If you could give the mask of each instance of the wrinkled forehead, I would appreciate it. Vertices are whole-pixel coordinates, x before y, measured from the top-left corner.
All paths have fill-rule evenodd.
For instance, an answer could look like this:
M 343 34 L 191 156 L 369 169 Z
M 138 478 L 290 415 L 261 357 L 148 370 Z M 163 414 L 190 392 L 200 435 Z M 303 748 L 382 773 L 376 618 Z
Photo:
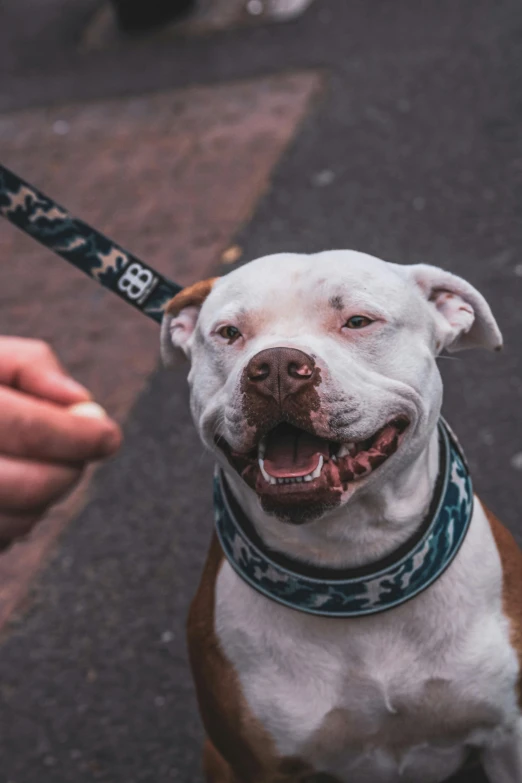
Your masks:
M 325 308 L 346 312 L 356 309 L 373 312 L 377 315 L 392 316 L 400 312 L 407 297 L 405 293 L 406 283 L 397 271 L 395 265 L 362 253 L 351 251 L 331 251 L 312 255 L 290 254 L 279 254 L 258 259 L 220 279 L 208 299 L 202 313 L 202 322 L 208 324 L 216 318 L 233 318 L 239 316 L 254 318 L 285 320 L 303 316 L 312 317 L 314 313 L 324 312 Z

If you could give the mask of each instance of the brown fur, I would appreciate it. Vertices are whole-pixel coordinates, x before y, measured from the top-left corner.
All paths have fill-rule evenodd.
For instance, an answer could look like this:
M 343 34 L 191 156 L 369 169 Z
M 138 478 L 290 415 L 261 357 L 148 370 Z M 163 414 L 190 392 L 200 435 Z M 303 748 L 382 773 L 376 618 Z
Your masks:
M 214 534 L 198 591 L 190 609 L 188 621 L 188 634 L 189 654 L 201 715 L 208 737 L 204 748 L 203 765 L 207 783 L 338 783 L 333 777 L 315 772 L 311 766 L 299 759 L 278 757 L 271 739 L 250 712 L 242 691 L 237 675 L 222 651 L 216 635 L 214 614 L 216 581 L 223 561 L 223 552 Z
M 210 740 L 207 738 L 204 745 L 203 754 L 203 768 L 205 779 L 208 783 L 237 783 L 237 779 L 233 775 L 231 768 L 216 749 Z
M 296 393 L 287 396 L 281 405 L 275 397 L 259 395 L 248 379 L 248 368 L 244 369 L 241 381 L 241 388 L 244 418 L 247 424 L 257 432 L 256 439 L 281 421 L 285 421 L 308 431 L 315 431 L 313 419 L 313 414 L 321 410 L 321 401 L 318 390 L 322 381 L 320 369 L 315 370 L 312 382 L 298 389 Z
M 271 740 L 251 714 L 245 701 L 237 675 L 223 653 L 215 632 L 214 614 L 216 581 L 224 557 L 217 539 L 214 535 L 200 585 L 190 610 L 188 621 L 188 635 L 189 653 L 200 710 L 205 728 L 210 741 L 206 746 L 205 761 L 209 783 L 264 783 L 274 762 L 275 752 Z
M 503 609 L 511 624 L 511 642 L 517 653 L 522 673 L 522 552 L 511 533 L 500 522 L 490 510 L 484 507 L 500 556 L 503 570 Z M 518 688 L 519 703 L 522 708 L 522 674 L 519 675 Z
M 185 288 L 176 295 L 168 304 L 165 311 L 170 316 L 175 317 L 185 308 L 191 306 L 200 307 L 208 296 L 214 284 L 218 278 L 214 277 L 196 283 Z

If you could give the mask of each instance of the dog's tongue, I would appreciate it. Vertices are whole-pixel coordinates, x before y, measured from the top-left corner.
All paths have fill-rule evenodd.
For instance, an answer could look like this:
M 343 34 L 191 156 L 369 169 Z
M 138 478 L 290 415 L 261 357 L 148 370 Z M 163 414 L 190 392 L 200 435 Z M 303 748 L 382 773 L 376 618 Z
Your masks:
M 329 445 L 327 441 L 290 425 L 281 424 L 269 433 L 267 437 L 264 465 L 266 472 L 275 478 L 292 478 L 304 476 L 314 471 L 319 463 L 320 456 L 329 457 Z

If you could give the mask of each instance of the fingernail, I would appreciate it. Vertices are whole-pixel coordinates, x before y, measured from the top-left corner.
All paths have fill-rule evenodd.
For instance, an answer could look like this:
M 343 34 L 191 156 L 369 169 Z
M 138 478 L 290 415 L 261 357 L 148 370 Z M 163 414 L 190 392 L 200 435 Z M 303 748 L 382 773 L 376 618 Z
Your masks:
M 69 412 L 75 415 L 99 419 L 108 419 L 108 414 L 99 404 L 92 402 L 80 402 L 69 407 Z

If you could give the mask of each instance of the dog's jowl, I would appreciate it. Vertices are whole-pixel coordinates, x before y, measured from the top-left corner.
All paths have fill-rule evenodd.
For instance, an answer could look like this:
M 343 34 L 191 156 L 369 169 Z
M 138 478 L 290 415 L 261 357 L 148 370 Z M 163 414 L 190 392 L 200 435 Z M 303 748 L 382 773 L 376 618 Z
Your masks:
M 440 783 L 476 758 L 491 783 L 522 783 L 522 719 L 518 681 L 522 656 L 522 555 L 513 539 L 475 495 L 464 455 L 450 427 L 441 419 L 442 383 L 435 358 L 442 352 L 468 348 L 501 349 L 499 329 L 484 297 L 464 280 L 431 265 L 401 266 L 348 250 L 313 255 L 277 255 L 256 260 L 222 278 L 200 282 L 179 294 L 169 305 L 162 327 L 162 352 L 169 365 L 184 355 L 190 360 L 191 411 L 202 440 L 216 457 L 214 537 L 199 589 L 190 612 L 188 630 L 191 663 L 207 738 L 203 760 L 208 783 L 267 783 L 336 781 L 340 783 Z

